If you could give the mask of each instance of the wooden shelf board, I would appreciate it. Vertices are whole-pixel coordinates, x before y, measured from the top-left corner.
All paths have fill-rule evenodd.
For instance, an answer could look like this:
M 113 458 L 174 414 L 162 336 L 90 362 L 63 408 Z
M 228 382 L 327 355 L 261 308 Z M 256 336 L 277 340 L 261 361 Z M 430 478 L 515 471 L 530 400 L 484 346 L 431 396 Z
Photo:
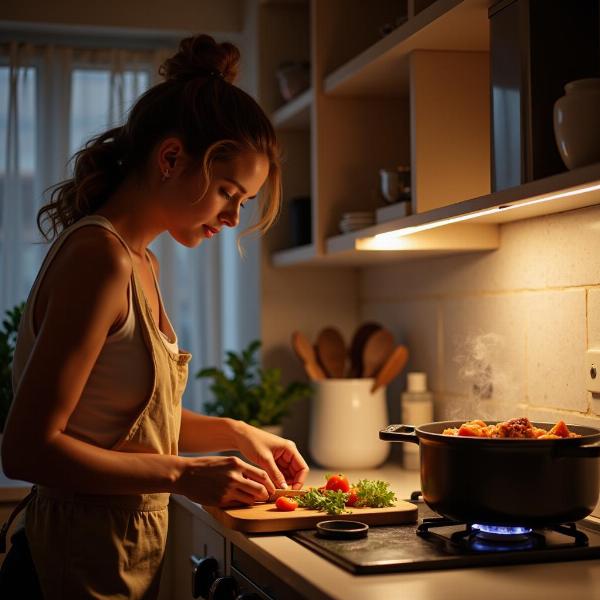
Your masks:
M 334 264 L 358 265 L 376 263 L 385 260 L 409 260 L 441 255 L 491 250 L 498 247 L 498 226 L 503 223 L 579 209 L 600 204 L 600 162 L 481 197 L 467 200 L 448 206 L 390 221 L 327 239 L 325 255 L 317 257 L 313 246 L 277 253 L 274 257 L 274 265 L 290 265 L 308 262 L 325 265 Z M 363 240 L 382 234 L 413 227 L 426 229 L 401 237 L 401 250 L 368 250 L 358 249 Z M 442 221 L 463 218 L 470 215 L 466 220 L 438 225 Z M 479 214 L 487 210 L 489 214 Z
M 317 254 L 314 244 L 310 244 L 277 251 L 272 254 L 272 264 L 277 267 L 279 267 L 309 263 L 315 260 Z
M 462 201 L 457 203 L 375 225 L 360 232 L 352 232 L 357 237 L 365 237 L 404 228 L 420 226 L 446 219 L 450 219 L 487 210 L 497 209 L 490 214 L 477 217 L 469 222 L 498 224 L 582 208 L 600 203 L 600 191 L 596 190 L 528 205 L 527 202 L 558 194 L 569 193 L 592 186 L 600 185 L 600 163 L 595 164 L 565 172 L 487 195 Z M 515 209 L 505 210 L 497 208 L 505 205 L 514 205 Z
M 325 77 L 324 92 L 331 95 L 382 96 L 406 96 L 408 92 L 408 55 L 415 49 L 469 51 L 489 51 L 489 39 L 488 0 L 438 0 L 373 45 Z
M 281 129 L 291 129 L 296 130 L 309 129 L 310 125 L 310 118 L 311 106 L 313 99 L 313 92 L 310 87 L 301 94 L 278 109 L 272 115 L 272 122 L 275 127 Z
M 497 225 L 491 224 L 458 223 L 416 233 L 401 238 L 396 242 L 398 250 L 379 250 L 372 248 L 369 238 L 364 242 L 364 232 L 355 232 L 327 239 L 327 258 L 334 258 L 336 254 L 344 255 L 352 251 L 359 255 L 369 255 L 373 261 L 390 253 L 406 253 L 412 258 L 417 257 L 444 254 L 493 250 L 499 248 L 499 229 Z

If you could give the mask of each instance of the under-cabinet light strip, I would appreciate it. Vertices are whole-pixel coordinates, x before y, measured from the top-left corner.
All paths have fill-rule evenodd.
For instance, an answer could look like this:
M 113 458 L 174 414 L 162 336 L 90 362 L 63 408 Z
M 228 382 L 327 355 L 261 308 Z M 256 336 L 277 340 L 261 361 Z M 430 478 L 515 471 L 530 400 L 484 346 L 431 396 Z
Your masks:
M 421 225 L 403 228 L 381 234 L 377 234 L 371 238 L 378 242 L 383 242 L 410 235 L 420 232 L 467 220 L 473 219 L 489 215 L 503 211 L 520 208 L 558 199 L 582 194 L 600 190 L 600 183 L 582 188 L 557 193 L 526 201 L 503 205 L 484 210 L 439 220 Z

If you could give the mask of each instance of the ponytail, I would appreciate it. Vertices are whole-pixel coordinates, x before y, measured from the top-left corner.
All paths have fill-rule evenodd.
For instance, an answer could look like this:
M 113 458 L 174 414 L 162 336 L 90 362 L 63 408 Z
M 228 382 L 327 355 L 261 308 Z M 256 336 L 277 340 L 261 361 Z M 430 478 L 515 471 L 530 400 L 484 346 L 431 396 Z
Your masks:
M 92 139 L 79 151 L 73 156 L 74 168 L 73 177 L 51 187 L 50 202 L 41 208 L 37 215 L 37 225 L 43 236 L 48 240 L 53 239 L 60 231 L 97 210 L 108 196 L 115 191 L 124 178 L 123 160 L 124 161 L 123 127 L 116 127 Z

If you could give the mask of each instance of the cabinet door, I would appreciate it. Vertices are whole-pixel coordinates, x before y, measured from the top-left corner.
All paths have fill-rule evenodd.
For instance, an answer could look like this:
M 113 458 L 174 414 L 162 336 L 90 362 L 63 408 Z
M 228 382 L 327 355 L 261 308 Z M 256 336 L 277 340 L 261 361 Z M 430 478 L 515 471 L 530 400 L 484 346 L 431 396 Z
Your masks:
M 225 538 L 175 501 L 172 501 L 170 507 L 170 533 L 167 567 L 170 567 L 170 576 L 163 577 L 163 590 L 170 590 L 170 594 L 161 596 L 175 600 L 192 600 L 192 565 L 189 557 L 193 555 L 199 558 L 211 556 L 218 560 L 219 568 L 219 575 L 225 575 Z

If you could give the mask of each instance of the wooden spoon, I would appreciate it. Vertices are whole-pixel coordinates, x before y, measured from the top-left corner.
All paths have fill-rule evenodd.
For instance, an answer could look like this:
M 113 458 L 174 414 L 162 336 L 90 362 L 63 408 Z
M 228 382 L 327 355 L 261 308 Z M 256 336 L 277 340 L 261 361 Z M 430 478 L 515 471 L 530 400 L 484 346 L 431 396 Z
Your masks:
M 336 329 L 332 327 L 327 327 L 322 329 L 317 338 L 316 345 L 317 359 L 327 375 L 332 378 L 343 378 L 345 373 L 345 365 L 347 353 L 345 342 L 340 332 Z
M 351 364 L 350 373 L 350 377 L 356 378 L 361 377 L 363 370 L 363 354 L 364 346 L 368 338 L 377 330 L 382 329 L 382 325 L 375 322 L 365 322 L 356 330 L 352 339 L 349 352 Z
M 312 381 L 318 381 L 326 378 L 326 375 L 317 362 L 315 351 L 305 335 L 298 331 L 294 331 L 292 334 L 292 346 L 296 354 L 301 361 L 307 374 Z
M 402 345 L 398 345 L 389 356 L 382 367 L 377 374 L 371 390 L 372 394 L 380 387 L 385 386 L 403 370 L 408 360 L 408 349 Z
M 369 335 L 363 350 L 363 362 L 362 377 L 372 377 L 380 370 L 386 360 L 392 352 L 394 347 L 394 341 L 393 336 L 389 330 L 382 328 Z

